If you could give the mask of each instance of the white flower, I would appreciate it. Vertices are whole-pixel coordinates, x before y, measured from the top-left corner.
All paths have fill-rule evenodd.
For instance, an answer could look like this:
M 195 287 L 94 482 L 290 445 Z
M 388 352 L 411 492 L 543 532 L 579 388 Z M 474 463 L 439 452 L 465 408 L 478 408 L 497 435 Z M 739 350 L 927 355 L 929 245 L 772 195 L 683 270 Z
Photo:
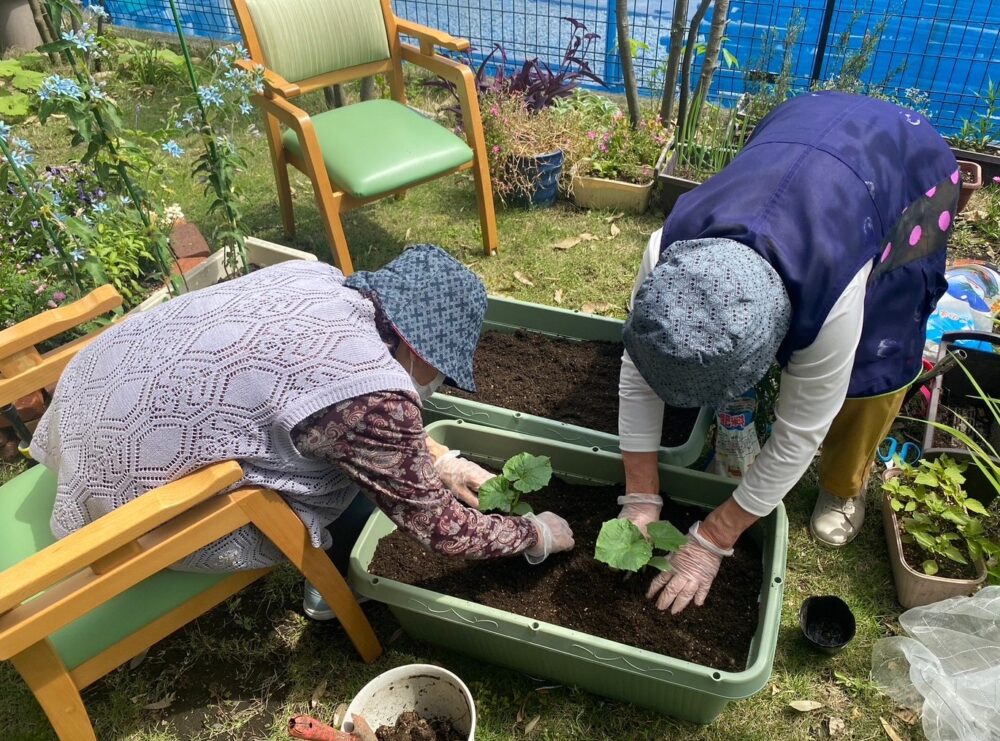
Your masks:
M 184 215 L 179 204 L 175 203 L 166 207 L 164 211 L 164 218 L 169 224 L 173 224 L 178 221 L 184 220 Z

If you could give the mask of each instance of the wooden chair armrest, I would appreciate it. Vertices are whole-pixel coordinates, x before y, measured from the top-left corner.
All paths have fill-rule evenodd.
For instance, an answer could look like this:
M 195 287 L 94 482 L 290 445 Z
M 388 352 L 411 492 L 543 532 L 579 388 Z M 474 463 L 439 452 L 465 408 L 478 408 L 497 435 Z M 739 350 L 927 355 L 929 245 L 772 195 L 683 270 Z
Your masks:
M 234 461 L 227 461 L 204 468 L 176 481 L 145 493 L 135 499 L 0 573 L 0 615 L 24 601 L 95 562 L 239 481 L 242 477 L 242 468 Z
M 421 49 L 424 49 L 425 45 L 438 46 L 451 51 L 467 51 L 470 47 L 469 40 L 452 36 L 446 32 L 436 29 L 408 20 L 397 18 L 396 21 L 398 34 L 416 38 L 421 44 Z
M 466 79 L 474 83 L 474 75 L 467 65 L 439 55 L 430 55 L 426 54 L 416 47 L 408 44 L 400 44 L 402 60 L 413 64 L 434 73 L 444 79 L 454 83 L 458 86 L 460 95 Z
M 105 313 L 121 306 L 123 299 L 111 284 L 98 287 L 82 298 L 54 309 L 48 310 L 23 321 L 0 332 L 0 359 L 5 358 Z
M 270 97 L 277 95 L 286 98 L 294 97 L 300 94 L 301 90 L 297 84 L 288 81 L 272 70 L 252 60 L 247 59 L 235 60 L 235 65 L 247 72 L 252 73 L 258 67 L 263 68 L 263 80 L 266 94 Z

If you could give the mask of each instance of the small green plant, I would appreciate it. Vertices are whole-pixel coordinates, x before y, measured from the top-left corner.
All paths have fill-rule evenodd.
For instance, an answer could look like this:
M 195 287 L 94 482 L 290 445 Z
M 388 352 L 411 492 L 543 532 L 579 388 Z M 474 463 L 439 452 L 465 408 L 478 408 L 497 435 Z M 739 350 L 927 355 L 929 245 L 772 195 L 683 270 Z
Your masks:
M 902 541 L 916 545 L 927 557 L 920 566 L 927 575 L 934 575 L 939 571 L 942 560 L 947 559 L 960 564 L 984 561 L 1000 555 L 1000 545 L 989 540 L 985 534 L 984 520 L 990 516 L 982 503 L 966 494 L 964 490 L 966 464 L 960 464 L 945 454 L 932 461 L 922 460 L 915 466 L 897 460 L 893 463 L 901 472 L 882 486 L 888 495 L 891 508 L 901 515 Z M 994 562 L 989 566 L 991 581 L 1000 581 L 1000 571 Z
M 607 521 L 603 524 L 596 543 L 595 558 L 613 568 L 633 572 L 637 572 L 648 565 L 662 571 L 670 570 L 670 566 L 666 556 L 654 556 L 654 549 L 666 552 L 675 552 L 687 542 L 687 538 L 670 522 L 660 521 L 650 523 L 647 527 L 648 538 L 643 536 L 639 528 L 629 520 L 620 518 Z
M 45 59 L 41 54 L 31 53 L 13 59 L 0 60 L 0 119 L 5 119 L 9 122 L 19 122 L 35 109 L 34 95 L 40 88 L 46 76 L 43 72 L 45 65 Z
M 989 79 L 985 92 L 975 94 L 983 106 L 983 110 L 978 112 L 974 116 L 963 119 L 959 133 L 950 139 L 953 143 L 965 148 L 981 152 L 987 152 L 997 147 L 996 141 L 1000 138 L 1000 127 L 996 124 L 1000 116 L 1000 86 Z
M 546 456 L 537 456 L 527 453 L 521 453 L 510 458 L 504 465 L 501 474 L 485 482 L 479 490 L 479 510 L 484 511 L 498 510 L 508 514 L 524 515 L 532 512 L 530 505 L 520 500 L 521 495 L 537 491 L 545 487 L 549 483 L 552 473 L 551 460 Z
M 606 127 L 588 130 L 586 134 L 591 143 L 591 149 L 585 171 L 580 174 L 635 183 L 647 182 L 653 178 L 653 167 L 661 151 L 668 141 L 668 135 L 657 115 L 651 115 L 641 120 L 637 128 L 632 128 L 622 111 L 615 111 Z
M 131 39 L 122 39 L 123 48 L 118 55 L 118 75 L 144 86 L 157 87 L 181 80 L 185 62 L 183 57 L 166 48 L 161 48 L 144 42 Z

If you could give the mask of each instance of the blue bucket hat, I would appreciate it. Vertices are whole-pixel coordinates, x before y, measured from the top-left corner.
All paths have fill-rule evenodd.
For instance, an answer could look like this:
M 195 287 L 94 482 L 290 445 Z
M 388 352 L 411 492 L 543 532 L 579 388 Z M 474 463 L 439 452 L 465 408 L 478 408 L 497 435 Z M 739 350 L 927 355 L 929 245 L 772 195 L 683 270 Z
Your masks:
M 674 242 L 666 248 L 657 266 L 640 286 L 622 333 L 625 346 L 638 371 L 660 398 L 674 407 L 712 406 L 740 395 L 760 381 L 771 365 L 790 325 L 791 304 L 783 283 L 773 267 L 749 247 L 732 240 L 716 238 Z
M 374 295 L 379 306 L 402 339 L 420 358 L 445 375 L 447 383 L 474 394 L 476 389 L 473 377 L 474 352 L 480 336 L 487 306 L 486 290 L 481 280 L 471 271 L 440 248 L 429 244 L 414 245 L 376 272 L 360 271 L 345 279 L 345 285 L 367 295 Z

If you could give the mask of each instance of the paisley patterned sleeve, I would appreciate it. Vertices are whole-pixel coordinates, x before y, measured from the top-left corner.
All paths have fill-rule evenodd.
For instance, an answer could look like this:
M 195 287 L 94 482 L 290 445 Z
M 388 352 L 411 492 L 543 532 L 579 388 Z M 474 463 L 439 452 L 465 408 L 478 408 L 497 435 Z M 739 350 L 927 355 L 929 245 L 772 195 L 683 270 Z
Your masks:
M 372 497 L 377 505 L 399 528 L 413 536 L 428 549 L 442 555 L 471 559 L 493 558 L 518 554 L 535 544 L 537 537 L 534 525 L 520 518 L 484 514 L 458 502 L 438 477 L 426 445 L 419 406 L 404 392 L 378 392 L 348 399 L 318 412 L 297 425 L 291 434 L 297 449 L 307 457 L 320 458 L 335 464 Z

